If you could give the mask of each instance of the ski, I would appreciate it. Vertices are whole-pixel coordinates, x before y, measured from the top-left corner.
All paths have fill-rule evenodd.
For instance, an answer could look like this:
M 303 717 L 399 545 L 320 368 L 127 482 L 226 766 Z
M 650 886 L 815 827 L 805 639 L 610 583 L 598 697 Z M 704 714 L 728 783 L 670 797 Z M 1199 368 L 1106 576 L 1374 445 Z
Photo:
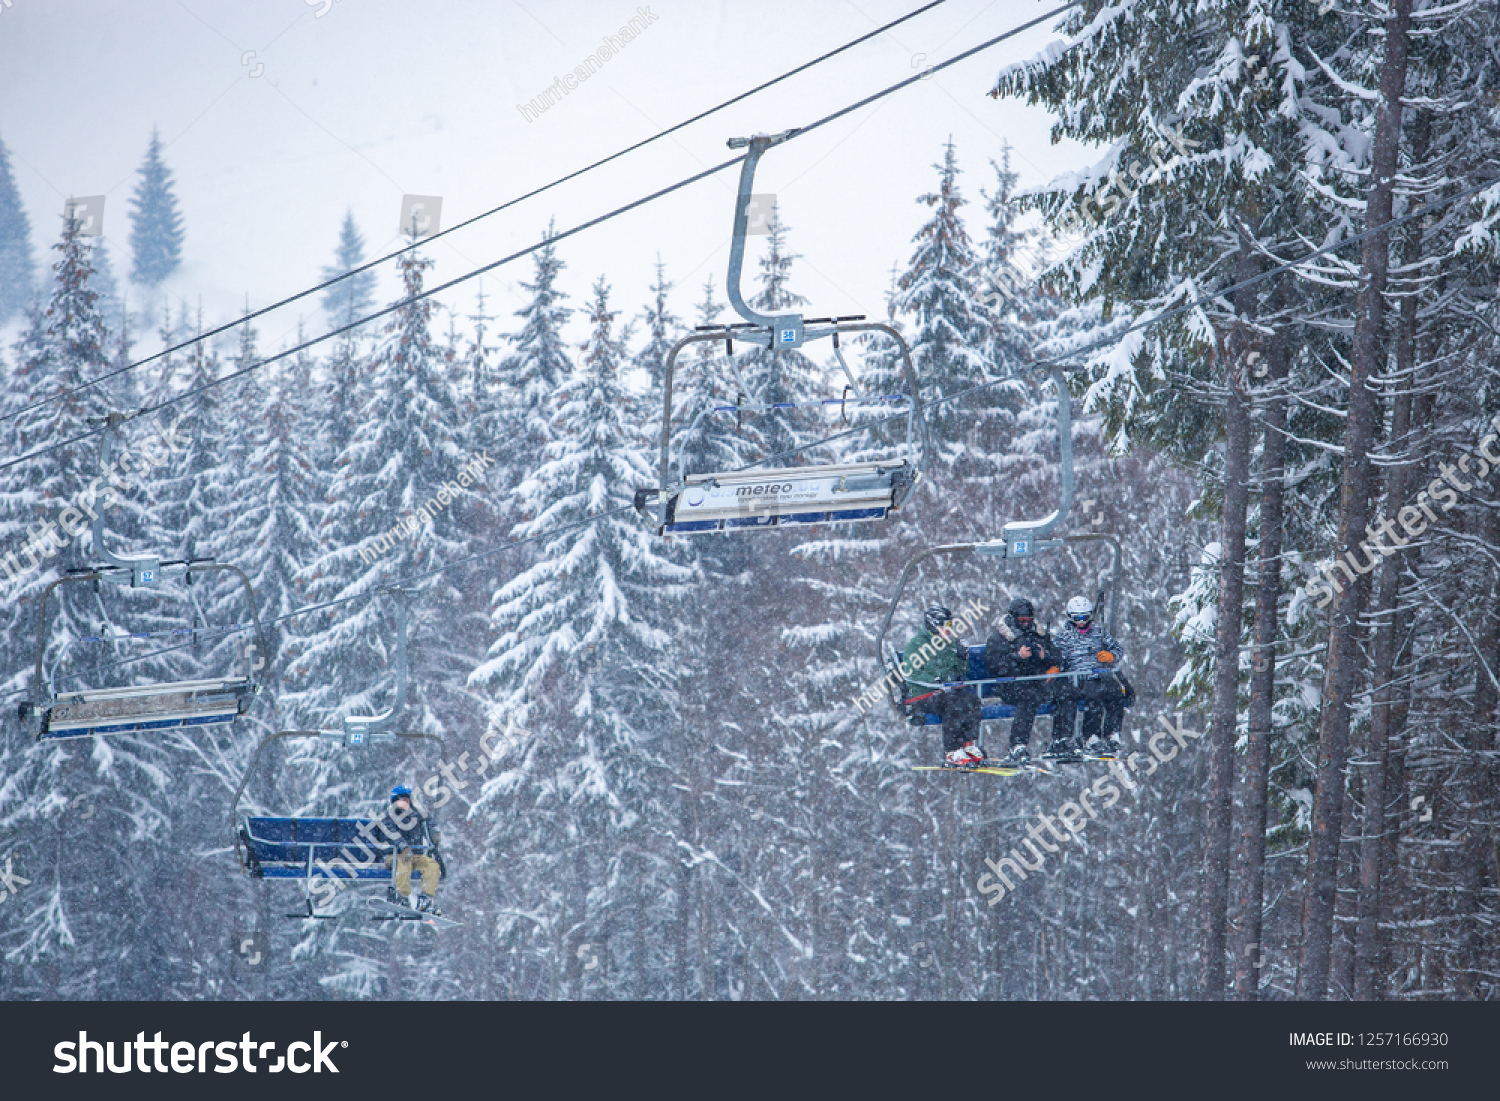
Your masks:
M 931 771 L 965 773 L 982 773 L 1005 776 L 1019 775 L 1023 770 L 1008 768 L 1003 769 L 980 766 L 958 766 L 940 765 L 938 766 L 913 766 L 912 771 Z
M 1118 759 L 1112 756 L 1106 756 L 1078 753 L 1054 756 L 1043 754 L 1044 758 L 1050 762 L 1058 764 L 1079 764 L 1087 762 L 1108 762 Z
M 375 915 L 372 919 L 377 921 L 400 920 L 417 921 L 439 929 L 459 926 L 463 924 L 444 917 L 417 910 L 411 907 L 398 905 L 379 898 L 370 898 L 366 902 L 373 908 L 388 911 L 383 915 Z

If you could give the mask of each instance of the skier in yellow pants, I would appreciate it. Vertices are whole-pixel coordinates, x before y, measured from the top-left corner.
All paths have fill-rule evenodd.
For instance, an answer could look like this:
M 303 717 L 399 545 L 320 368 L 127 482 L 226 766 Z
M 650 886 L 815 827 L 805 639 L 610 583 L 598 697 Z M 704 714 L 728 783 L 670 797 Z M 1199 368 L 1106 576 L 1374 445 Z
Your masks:
M 414 869 L 420 876 L 423 890 L 415 909 L 435 916 L 440 914 L 436 901 L 437 890 L 444 868 L 439 850 L 440 834 L 432 817 L 423 815 L 412 806 L 411 788 L 403 784 L 393 788 L 390 795 L 390 806 L 379 826 L 382 833 L 391 840 L 395 848 L 392 886 L 388 894 L 389 902 L 410 907 L 411 877 Z M 387 856 L 386 862 L 389 867 L 393 858 Z

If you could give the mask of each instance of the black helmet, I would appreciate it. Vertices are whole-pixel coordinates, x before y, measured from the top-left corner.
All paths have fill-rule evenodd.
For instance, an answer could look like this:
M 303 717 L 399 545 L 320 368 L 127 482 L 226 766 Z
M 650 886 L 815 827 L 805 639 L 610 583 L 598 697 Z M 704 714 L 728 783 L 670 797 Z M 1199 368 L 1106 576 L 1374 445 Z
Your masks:
M 924 622 L 927 628 L 934 632 L 940 631 L 944 625 L 953 620 L 953 614 L 946 606 L 939 603 L 932 603 L 927 607 L 924 617 Z
M 1008 614 L 1013 623 L 1021 617 L 1031 618 L 1034 622 L 1035 616 L 1034 609 L 1031 602 L 1022 598 L 1016 598 L 1009 604 Z

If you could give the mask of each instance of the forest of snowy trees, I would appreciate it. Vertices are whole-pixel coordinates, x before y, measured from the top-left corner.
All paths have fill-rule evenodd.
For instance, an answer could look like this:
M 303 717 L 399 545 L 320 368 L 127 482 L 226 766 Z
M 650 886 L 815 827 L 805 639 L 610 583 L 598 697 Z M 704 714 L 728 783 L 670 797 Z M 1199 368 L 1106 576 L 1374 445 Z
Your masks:
M 0 144 L 0 323 L 16 316 L 19 338 L 0 354 L 0 451 L 14 462 L 0 470 L 0 696 L 1 991 L 28 999 L 1493 999 L 1499 994 L 1500 458 L 1500 13 L 1486 0 L 1315 3 L 1308 0 L 1087 1 L 1059 19 L 1059 44 L 982 88 L 997 130 L 1013 98 L 1040 105 L 1098 158 L 1042 190 L 1020 193 L 1007 148 L 960 149 L 939 130 L 900 148 L 934 163 L 915 240 L 890 242 L 895 271 L 883 318 L 910 343 L 934 445 L 912 501 L 885 522 L 660 539 L 629 509 L 635 489 L 654 483 L 666 350 L 694 326 L 733 322 L 721 280 L 681 287 L 656 256 L 649 300 L 621 304 L 603 276 L 579 270 L 583 236 L 534 251 L 514 313 L 469 288 L 420 299 L 432 262 L 418 246 L 398 256 L 399 308 L 306 349 L 263 348 L 254 322 L 197 342 L 211 323 L 160 289 L 192 241 L 154 134 L 135 196 L 129 302 L 96 240 L 24 212 Z M 904 564 L 930 545 L 996 539 L 1005 523 L 1047 515 L 1060 491 L 1055 393 L 1038 363 L 1069 368 L 1077 501 L 1069 530 L 1118 536 L 1124 576 L 1108 580 L 1104 555 L 1072 548 L 1010 563 L 951 557 L 921 567 L 891 630 L 905 641 L 928 602 L 1032 600 L 1054 626 L 1068 597 L 1112 589 L 1124 662 L 1139 695 L 1123 736 L 1139 752 L 1165 719 L 1200 734 L 1000 899 L 975 889 L 982 874 L 1092 778 L 1085 769 L 1001 778 L 911 771 L 938 760 L 940 733 L 852 703 L 879 677 L 874 638 Z M 104 525 L 114 549 L 231 561 L 249 575 L 273 650 L 254 707 L 231 727 L 36 743 L 13 718 L 31 686 L 40 596 L 64 571 L 97 561 L 87 541 L 41 534 L 98 474 L 98 456 L 95 418 L 187 398 L 121 428 L 124 447 L 177 420 L 182 446 L 122 490 Z M 230 801 L 263 737 L 382 711 L 394 694 L 397 582 L 414 587 L 405 729 L 441 735 L 443 750 L 286 739 L 260 754 L 240 812 L 370 816 L 393 784 L 446 775 L 443 910 L 465 924 L 445 931 L 371 923 L 348 891 L 338 921 L 296 922 L 297 888 L 245 876 L 233 846 Z M 98 639 L 247 622 L 236 586 L 199 574 L 191 586 L 53 593 L 47 656 L 62 690 L 226 673 L 244 653 L 245 633 Z M 799 464 L 854 460 L 902 441 L 892 424 L 843 440 L 839 406 L 692 419 L 741 384 L 707 343 L 677 360 L 674 404 L 688 471 L 728 470 L 793 447 Z M 846 382 L 830 348 L 740 349 L 743 383 L 766 403 L 839 396 Z M 750 250 L 745 295 L 757 311 L 821 313 L 798 293 L 797 230 L 777 214 Z M 297 344 L 378 309 L 372 278 L 332 285 Z M 902 391 L 900 359 L 874 336 L 848 349 L 870 394 Z M 386 539 L 478 455 L 486 472 L 405 538 Z M 370 259 L 353 210 L 334 228 L 329 279 Z M 452 761 L 497 746 L 481 773 L 453 774 Z M 235 949 L 249 933 L 267 950 L 253 967 Z

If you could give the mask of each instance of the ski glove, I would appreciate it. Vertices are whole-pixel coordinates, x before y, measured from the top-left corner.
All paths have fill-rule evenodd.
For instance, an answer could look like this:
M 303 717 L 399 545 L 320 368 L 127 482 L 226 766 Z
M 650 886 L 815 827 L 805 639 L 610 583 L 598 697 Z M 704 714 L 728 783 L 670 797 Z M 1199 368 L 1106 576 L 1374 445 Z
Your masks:
M 1112 663 L 1114 660 L 1114 655 L 1109 651 L 1103 650 L 1098 652 L 1097 657 L 1100 662 L 1105 663 Z

